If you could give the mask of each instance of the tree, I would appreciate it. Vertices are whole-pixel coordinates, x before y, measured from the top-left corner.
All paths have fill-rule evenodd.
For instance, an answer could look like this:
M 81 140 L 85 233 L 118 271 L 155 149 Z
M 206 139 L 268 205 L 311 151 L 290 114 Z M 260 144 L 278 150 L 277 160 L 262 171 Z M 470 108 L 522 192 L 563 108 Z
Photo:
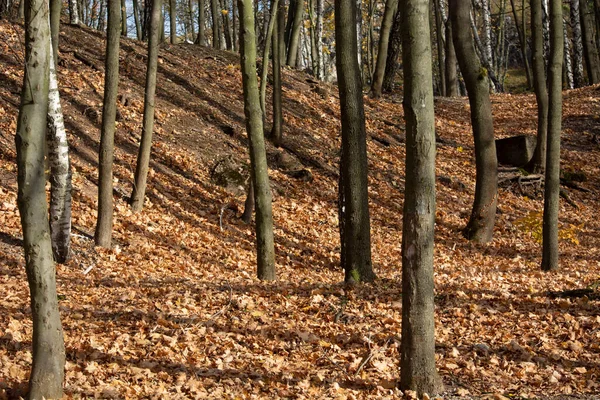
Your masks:
M 558 249 L 558 224 L 560 180 L 560 142 L 562 115 L 562 68 L 563 56 L 562 7 L 561 0 L 550 0 L 550 52 L 548 73 L 549 87 L 549 102 L 547 148 L 547 158 L 545 174 L 543 229 L 542 270 L 548 271 L 558 269 L 559 264 Z
M 393 90 L 396 74 L 398 67 L 398 61 L 401 49 L 401 45 L 402 41 L 401 36 L 401 11 L 399 8 L 394 17 L 394 22 L 393 22 L 388 45 L 388 51 L 386 63 L 385 73 L 382 86 L 382 91 L 386 92 L 390 92 Z
M 138 40 L 142 40 L 142 28 L 140 20 L 140 15 L 139 0 L 133 0 L 132 2 L 133 6 L 134 24 L 135 24 L 136 32 L 136 37 Z
M 270 16 L 265 39 L 265 43 L 263 51 L 260 87 L 260 104 L 263 115 L 263 122 L 266 117 L 266 91 L 270 52 L 271 48 L 271 43 L 273 36 L 274 28 L 277 16 L 279 0 L 272 0 L 271 3 Z
M 531 0 L 531 18 L 532 42 L 533 52 L 532 56 L 533 66 L 533 81 L 537 105 L 537 127 L 536 148 L 532 159 L 527 169 L 535 173 L 544 173 L 546 165 L 546 143 L 548 124 L 548 94 L 546 84 L 546 69 L 544 57 L 544 46 L 542 8 L 542 0 Z
M 403 35 L 402 48 L 404 71 L 404 99 L 403 103 L 406 126 L 407 151 L 405 168 L 406 184 L 403 215 L 402 258 L 402 330 L 401 353 L 401 390 L 415 390 L 420 398 L 425 393 L 435 396 L 441 389 L 441 383 L 435 367 L 434 308 L 434 290 L 433 267 L 435 211 L 435 129 L 429 20 L 428 16 L 429 0 L 401 0 L 403 15 Z
M 581 87 L 585 85 L 584 81 L 583 66 L 583 49 L 582 34 L 580 12 L 579 3 L 580 5 L 580 0 L 570 0 L 570 20 L 573 37 L 573 49 L 574 81 L 575 87 Z
M 120 21 L 119 6 L 119 0 L 108 0 L 108 20 L 106 50 L 104 95 L 101 132 L 99 159 L 98 208 L 98 217 L 95 234 L 95 243 L 99 246 L 110 248 L 113 222 L 113 165 L 115 125 L 119 75 L 119 25 Z
M 133 191 L 130 201 L 133 211 L 139 212 L 143 208 L 151 150 L 154 120 L 156 80 L 158 55 L 158 44 L 162 0 L 152 0 L 152 4 L 149 39 L 148 44 L 147 69 L 145 87 L 144 112 L 142 134 L 138 154 L 135 175 Z
M 446 29 L 445 58 L 446 92 L 446 97 L 455 97 L 459 96 L 459 89 L 457 67 L 457 61 L 454 47 L 451 22 L 448 17 L 446 24 L 445 31 Z
M 520 46 L 521 54 L 525 68 L 527 83 L 528 87 L 532 87 L 532 74 L 527 53 L 526 24 L 525 21 L 525 8 L 524 4 L 525 0 L 523 0 L 522 5 L 521 22 L 519 22 L 516 6 L 515 8 L 515 0 L 510 0 L 514 19 L 514 23 L 517 31 Z
M 273 125 L 271 133 L 271 139 L 273 143 L 277 147 L 281 145 L 283 132 L 282 93 L 281 68 L 281 56 L 280 52 L 282 48 L 280 44 L 283 39 L 283 30 L 279 29 L 279 25 L 283 26 L 285 21 L 285 14 L 284 16 L 285 7 L 282 0 L 279 4 L 279 9 L 277 13 L 277 20 L 274 27 L 274 32 L 272 44 L 273 76 L 273 92 L 272 96 L 273 118 Z
M 286 64 L 289 66 L 296 67 L 298 63 L 298 55 L 301 31 L 304 12 L 304 0 L 291 0 L 289 8 L 290 12 L 288 15 L 288 23 L 289 29 L 286 29 L 287 43 L 287 59 Z
M 392 28 L 394 17 L 398 8 L 398 0 L 386 0 L 385 7 L 381 27 L 378 49 L 377 60 L 372 84 L 371 91 L 373 97 L 377 98 L 381 96 L 387 58 L 389 38 Z
M 222 48 L 221 45 L 220 27 L 219 18 L 219 14 L 217 2 L 219 0 L 211 0 L 211 8 L 212 26 L 213 48 L 220 49 Z
M 64 377 L 65 353 L 62 328 L 58 306 L 55 277 L 55 265 L 53 259 L 49 230 L 48 205 L 46 200 L 44 164 L 45 134 L 48 110 L 49 76 L 52 54 L 48 2 L 37 0 L 25 0 L 25 72 L 21 95 L 21 101 L 15 139 L 17 154 L 18 182 L 18 204 L 23 232 L 26 269 L 30 292 L 33 327 L 32 353 L 33 357 L 29 386 L 29 398 L 35 399 L 48 398 L 61 398 L 63 393 L 62 388 Z
M 169 4 L 170 36 L 170 43 L 172 44 L 176 44 L 177 42 L 177 38 L 176 15 L 176 0 L 169 0 Z
M 205 35 L 205 19 L 204 0 L 198 0 L 198 35 L 196 39 L 196 44 L 203 46 L 204 46 L 206 42 Z
M 121 34 L 123 37 L 127 37 L 127 15 L 126 0 L 121 0 Z
M 454 44 L 460 69 L 464 79 L 468 94 L 471 111 L 471 121 L 474 135 L 476 167 L 476 187 L 475 198 L 470 219 L 464 231 L 465 237 L 473 241 L 484 243 L 491 240 L 493 233 L 497 201 L 497 161 L 489 89 L 488 72 L 482 65 L 476 53 L 472 36 L 469 28 L 470 20 L 471 2 L 467 0 L 450 0 L 449 5 Z
M 271 190 L 269 182 L 268 171 L 264 138 L 262 113 L 260 106 L 258 83 L 256 72 L 256 44 L 253 5 L 252 0 L 239 0 L 240 22 L 241 60 L 242 79 L 244 98 L 244 108 L 246 120 L 246 127 L 249 139 L 251 167 L 251 176 L 255 201 L 256 223 L 257 269 L 258 278 L 264 280 L 275 280 L 274 244 L 272 206 Z
M 357 56 L 356 14 L 357 10 L 355 0 L 341 0 L 335 2 L 335 22 L 336 62 L 340 100 L 342 135 L 339 187 L 339 215 L 341 251 L 341 264 L 345 271 L 345 282 L 361 281 L 368 282 L 375 279 L 371 259 L 370 222 L 368 203 L 367 156 L 364 108 L 362 90 L 362 81 Z
M 600 59 L 598 53 L 598 49 L 594 30 L 593 15 L 586 0 L 580 0 L 580 11 L 584 52 L 586 66 L 588 78 L 588 81 L 591 85 L 600 82 Z

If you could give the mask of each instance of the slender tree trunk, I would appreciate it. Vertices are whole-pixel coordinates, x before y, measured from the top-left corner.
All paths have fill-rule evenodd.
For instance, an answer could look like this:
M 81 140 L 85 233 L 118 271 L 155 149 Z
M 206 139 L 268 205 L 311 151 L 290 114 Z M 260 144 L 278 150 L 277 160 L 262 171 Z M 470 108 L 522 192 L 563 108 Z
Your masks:
M 583 48 L 582 37 L 581 22 L 579 6 L 579 0 L 570 0 L 570 22 L 573 35 L 573 63 L 574 81 L 575 87 L 581 87 L 585 85 L 583 70 Z
M 322 81 L 325 77 L 324 69 L 323 50 L 323 24 L 324 4 L 324 0 L 316 0 L 316 25 L 315 29 L 316 39 L 316 45 L 317 51 L 316 55 L 317 59 L 317 78 Z
M 198 0 L 198 35 L 196 39 L 195 43 L 199 45 L 204 46 L 206 42 L 205 35 L 205 17 L 204 4 L 204 0 Z M 234 5 L 236 1 L 234 0 Z
M 294 6 L 293 19 L 291 25 L 290 36 L 288 44 L 287 53 L 287 60 L 286 64 L 289 66 L 296 67 L 298 63 L 298 52 L 300 48 L 300 38 L 303 18 L 304 16 L 304 0 L 294 0 L 290 5 L 290 7 Z
M 528 169 L 535 173 L 544 173 L 546 164 L 546 143 L 548 123 L 548 94 L 546 84 L 546 69 L 544 57 L 544 46 L 542 8 L 542 0 L 531 0 L 531 21 L 533 56 L 532 54 L 533 68 L 533 80 L 537 104 L 537 129 L 536 148 L 532 160 Z
M 272 46 L 273 74 L 273 92 L 272 96 L 273 118 L 273 125 L 271 133 L 271 139 L 274 145 L 278 147 L 280 146 L 282 141 L 283 127 L 282 98 L 281 67 L 281 55 L 279 54 L 281 47 L 279 41 L 283 39 L 282 30 L 278 29 L 278 25 L 284 23 L 285 8 L 281 2 L 278 7 L 277 18 L 275 23 Z
M 474 206 L 468 224 L 464 231 L 465 237 L 478 242 L 485 243 L 492 239 L 497 203 L 497 162 L 489 90 L 488 73 L 482 66 L 476 53 L 469 27 L 471 4 L 469 0 L 450 0 L 450 15 L 453 32 L 453 39 L 459 64 L 467 89 L 471 111 L 471 121 L 473 128 L 475 147 L 476 171 L 476 188 Z
M 52 54 L 48 2 L 36 0 L 26 0 L 24 9 L 25 13 L 25 73 L 21 95 L 21 102 L 15 139 L 17 152 L 18 182 L 18 204 L 23 232 L 25 263 L 30 292 L 32 318 L 33 322 L 32 355 L 32 369 L 29 382 L 29 398 L 34 399 L 50 398 L 57 399 L 62 397 L 63 391 L 65 356 L 64 341 L 58 306 L 55 277 L 55 268 L 49 231 L 48 206 L 46 199 L 44 163 L 45 134 L 48 110 L 49 78 Z
M 136 32 L 136 37 L 138 40 L 142 40 L 142 27 L 140 21 L 140 16 L 139 1 L 141 0 L 133 0 L 133 10 L 134 20 Z
M 436 32 L 436 41 L 437 45 L 438 61 L 440 81 L 440 95 L 445 96 L 447 91 L 446 87 L 445 64 L 444 37 L 444 31 L 443 27 L 444 23 L 441 11 L 441 6 L 440 4 L 441 0 L 434 0 L 433 3 L 435 20 Z
M 371 89 L 371 93 L 374 98 L 380 97 L 382 93 L 382 89 L 388 55 L 388 50 L 390 34 L 392 29 L 393 21 L 398 9 L 398 0 L 386 0 L 385 7 L 381 27 L 378 48 L 377 60 Z
M 517 11 L 515 5 L 515 0 L 510 0 L 514 19 L 515 19 L 515 25 L 519 39 L 521 54 L 524 64 L 526 75 L 528 88 L 533 86 L 532 77 L 532 73 L 527 54 L 527 42 L 525 28 L 525 11 L 523 6 L 522 11 L 522 20 L 520 24 L 519 21 Z
M 232 34 L 233 48 L 234 52 L 239 52 L 239 44 L 238 35 L 239 29 L 238 25 L 237 8 L 237 2 L 236 0 L 232 0 Z
M 147 72 L 146 76 L 144 106 L 143 128 L 137 160 L 133 192 L 131 198 L 131 205 L 134 212 L 138 212 L 142 210 L 144 201 L 151 150 L 154 119 L 156 82 L 158 54 L 158 40 L 162 0 L 152 0 L 152 5 L 150 27 L 150 33 L 148 43 Z
M 126 0 L 121 0 L 121 34 L 123 37 L 127 37 L 127 15 Z
M 211 9 L 212 25 L 213 47 L 217 49 L 221 49 L 221 38 L 220 33 L 219 12 L 217 2 L 219 0 L 211 0 Z
M 229 13 L 225 13 L 221 13 L 223 21 L 224 33 L 225 39 L 226 49 L 231 51 L 233 48 L 231 36 L 231 29 L 229 17 Z M 227 0 L 222 0 L 222 4 L 221 5 L 222 9 L 228 11 L 227 4 L 226 5 Z
M 95 244 L 110 249 L 113 224 L 113 165 L 115 125 L 119 75 L 119 24 L 120 20 L 119 7 L 119 0 L 108 0 L 108 21 L 105 66 L 105 84 L 99 157 L 98 211 L 98 216 L 95 234 Z
M 483 40 L 484 56 L 488 61 L 491 67 L 493 63 L 492 41 L 491 30 L 491 17 L 490 4 L 489 0 L 481 0 L 483 27 Z
M 354 0 L 356 3 L 356 9 L 355 20 L 356 26 L 357 48 L 357 58 L 359 67 L 359 71 L 362 71 L 363 60 L 362 53 L 362 38 L 363 40 L 362 31 L 362 0 Z M 362 72 L 361 75 L 362 78 Z
M 169 30 L 170 36 L 170 43 L 172 44 L 176 44 L 178 40 L 177 39 L 177 33 L 176 10 L 176 0 L 169 0 L 169 12 L 170 26 L 169 24 L 170 32 Z
M 584 48 L 584 55 L 586 66 L 588 80 L 589 84 L 595 84 L 600 82 L 600 62 L 594 29 L 593 15 L 586 0 L 580 0 L 580 11 L 582 31 L 582 36 Z
M 78 3 L 77 0 L 69 0 L 69 11 L 70 23 L 73 25 L 79 25 L 80 22 L 79 19 Z M 21 3 L 25 2 L 23 1 L 25 0 L 21 0 Z
M 341 0 L 335 2 L 335 29 L 336 57 L 342 128 L 342 142 L 340 166 L 339 206 L 340 220 L 341 262 L 344 269 L 346 282 L 359 281 L 369 282 L 376 278 L 372 269 L 370 237 L 370 222 L 368 200 L 366 132 L 360 68 L 356 55 L 357 51 L 356 15 L 357 11 L 355 0 Z
M 165 17 L 167 13 L 166 7 L 164 3 L 162 5 L 161 3 L 160 22 L 160 28 L 159 43 L 164 43 L 165 41 L 165 25 L 166 19 Z
M 398 68 L 398 61 L 401 50 L 402 37 L 401 36 L 402 28 L 401 19 L 401 10 L 398 9 L 394 17 L 394 22 L 393 22 L 388 45 L 388 52 L 386 62 L 385 72 L 382 85 L 382 91 L 389 93 L 393 91 L 396 75 Z
M 401 352 L 401 390 L 414 390 L 420 398 L 425 392 L 432 397 L 442 390 L 442 384 L 435 367 L 434 306 L 434 276 L 433 271 L 435 210 L 435 122 L 434 115 L 430 35 L 428 19 L 429 0 L 401 0 L 403 15 L 403 59 L 405 83 L 403 104 L 405 117 L 407 146 L 405 170 L 406 184 L 403 215 L 402 254 L 402 329 Z
M 543 229 L 542 270 L 548 271 L 558 269 L 559 265 L 558 240 L 558 223 L 560 183 L 559 179 L 560 171 L 560 142 L 562 115 L 562 66 L 563 58 L 562 5 L 561 0 L 550 0 L 550 52 L 548 73 L 549 87 L 549 104 L 547 150 L 547 160 L 545 174 Z
M 269 21 L 266 34 L 264 50 L 263 49 L 262 66 L 260 84 L 260 104 L 264 121 L 266 118 L 266 93 L 267 79 L 269 67 L 269 61 L 271 45 L 278 7 L 279 0 L 272 0 Z
M 196 38 L 194 23 L 194 18 L 193 5 L 192 0 L 188 0 L 188 5 L 187 3 L 188 9 L 188 17 L 191 33 L 191 39 L 192 41 Z
M 269 182 L 263 127 L 262 113 L 260 109 L 259 92 L 256 71 L 256 40 L 255 36 L 253 7 L 252 0 L 239 0 L 240 17 L 241 61 L 243 90 L 244 94 L 244 107 L 246 119 L 246 127 L 249 139 L 251 167 L 251 174 L 255 201 L 256 221 L 257 261 L 257 277 L 262 280 L 274 280 L 276 276 L 275 271 L 274 246 L 271 190 Z
M 60 25 L 60 16 L 62 8 L 62 0 L 50 0 L 50 24 L 51 36 L 53 55 L 53 59 L 56 67 L 58 63 L 59 37 Z
M 104 32 L 105 28 L 105 23 L 106 5 L 106 0 L 100 0 L 100 9 L 99 13 L 97 29 L 102 32 Z
M 453 41 L 452 28 L 450 19 L 448 17 L 446 24 L 446 37 L 445 50 L 446 54 L 445 63 L 446 87 L 446 97 L 455 97 L 459 96 L 459 89 L 457 67 L 457 60 Z

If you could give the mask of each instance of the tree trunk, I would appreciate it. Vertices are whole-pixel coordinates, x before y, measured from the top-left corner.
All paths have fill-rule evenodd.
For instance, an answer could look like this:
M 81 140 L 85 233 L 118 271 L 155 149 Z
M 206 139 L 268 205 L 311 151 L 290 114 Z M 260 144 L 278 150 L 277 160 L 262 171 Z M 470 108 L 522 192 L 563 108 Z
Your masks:
M 339 209 L 340 217 L 341 264 L 345 271 L 345 282 L 359 281 L 370 282 L 376 278 L 372 268 L 370 238 L 370 221 L 368 204 L 367 159 L 365 121 L 360 68 L 357 57 L 356 10 L 356 0 L 341 0 L 335 2 L 335 27 L 336 61 L 340 102 L 342 130 L 342 142 L 340 166 Z
M 574 83 L 577 88 L 585 85 L 583 71 L 583 48 L 582 37 L 581 22 L 579 6 L 579 0 L 570 0 L 570 20 L 573 37 L 573 61 Z
M 362 33 L 362 0 L 354 0 L 356 3 L 356 11 L 355 16 L 356 30 L 357 46 L 357 59 L 359 67 L 359 71 L 361 72 L 361 78 L 362 76 L 362 67 L 363 63 L 362 54 L 362 38 L 363 40 Z
M 54 59 L 50 58 L 47 128 L 48 158 L 50 169 L 51 194 L 50 207 L 50 227 L 52 247 L 55 260 L 60 263 L 65 263 L 69 257 L 70 249 L 71 217 L 71 174 L 69 160 L 69 149 L 61 105 Z
M 95 234 L 95 244 L 110 249 L 113 224 L 113 162 L 116 109 L 119 75 L 119 0 L 108 0 L 108 20 L 105 67 L 105 84 L 99 157 L 98 211 L 98 217 Z
M 69 0 L 69 13 L 70 23 L 73 25 L 79 25 L 80 21 L 79 20 L 79 16 L 78 5 L 77 0 Z M 21 0 L 21 3 L 24 3 L 24 0 Z
M 291 9 L 292 5 L 294 7 L 293 14 L 293 19 L 291 22 L 291 27 L 288 45 L 287 48 L 287 60 L 286 64 L 289 66 L 296 67 L 298 60 L 298 54 L 300 41 L 300 37 L 302 25 L 304 14 L 304 0 L 295 0 L 289 4 Z
M 224 36 L 225 38 L 226 49 L 231 51 L 233 48 L 231 36 L 231 29 L 228 10 L 227 5 L 227 0 L 222 0 L 221 6 L 222 10 L 224 10 L 228 12 L 226 13 L 222 12 L 221 15 L 222 15 Z
M 385 72 L 382 85 L 382 91 L 387 92 L 392 92 L 394 88 L 394 83 L 398 67 L 398 61 L 401 50 L 402 37 L 401 36 L 402 29 L 401 18 L 401 10 L 398 9 L 395 14 L 390 34 L 390 37 L 388 45 L 388 52 L 386 62 Z
M 192 0 L 188 0 L 187 6 L 188 10 L 188 19 L 190 27 L 191 33 L 191 38 L 192 42 L 194 40 L 196 36 L 195 32 L 194 19 L 193 5 Z
M 401 390 L 414 390 L 420 399 L 425 392 L 432 397 L 443 389 L 435 367 L 434 290 L 433 267 L 435 211 L 435 120 L 434 115 L 430 35 L 428 20 L 429 0 L 401 0 L 403 15 L 403 31 L 404 99 L 403 103 L 406 126 L 406 162 L 405 167 L 406 185 L 403 215 L 402 254 L 402 329 L 401 352 Z
M 515 5 L 515 0 L 510 0 L 514 19 L 515 26 L 518 34 L 521 54 L 524 64 L 526 74 L 527 82 L 528 87 L 532 87 L 532 74 L 528 56 L 527 55 L 527 42 L 525 28 L 525 11 L 523 6 L 522 11 L 522 20 L 520 24 L 519 21 L 517 11 Z
M 176 44 L 178 40 L 177 40 L 176 5 L 176 0 L 169 0 L 169 12 L 170 26 L 169 24 L 170 42 L 172 44 Z
M 100 0 L 100 8 L 98 20 L 97 29 L 102 32 L 104 32 L 105 28 L 105 26 L 106 2 L 105 0 Z
M 131 205 L 134 212 L 138 212 L 142 210 L 144 201 L 151 150 L 152 139 L 154 120 L 155 96 L 158 54 L 158 40 L 162 0 L 152 0 L 152 6 L 149 37 L 148 44 L 147 69 L 145 88 L 143 128 L 137 160 L 133 192 L 131 198 Z
M 273 92 L 272 96 L 273 118 L 273 125 L 271 133 L 271 140 L 276 147 L 280 146 L 282 141 L 283 127 L 282 100 L 281 66 L 281 57 L 279 53 L 281 48 L 279 41 L 283 39 L 279 34 L 280 31 L 277 26 L 285 21 L 283 19 L 285 8 L 280 4 L 274 29 L 275 33 L 273 36 L 273 52 L 272 56 L 273 64 Z
M 457 67 L 457 62 L 453 39 L 451 22 L 448 17 L 446 24 L 446 37 L 445 50 L 446 54 L 445 63 L 446 87 L 446 97 L 459 97 L 459 89 Z
M 589 84 L 595 84 L 600 82 L 600 62 L 594 29 L 593 16 L 592 11 L 590 11 L 588 4 L 585 0 L 580 0 L 580 11 L 582 31 L 582 36 L 584 48 L 584 53 L 588 80 Z
M 219 22 L 219 14 L 217 2 L 219 0 L 211 0 L 211 9 L 212 25 L 213 47 L 216 49 L 221 49 L 220 23 Z
M 121 34 L 123 37 L 127 37 L 127 15 L 126 0 L 121 0 Z
M 531 18 L 532 42 L 533 52 L 532 56 L 533 66 L 533 81 L 537 104 L 537 129 L 536 148 L 532 160 L 528 169 L 535 173 L 544 173 L 546 164 L 546 143 L 548 123 L 548 94 L 546 84 L 546 71 L 543 46 L 544 46 L 542 8 L 542 0 L 531 0 Z
M 204 4 L 204 0 L 198 0 L 198 34 L 195 43 L 199 45 L 204 46 L 206 41 L 205 36 L 205 19 Z
M 382 89 L 388 55 L 388 50 L 390 34 L 392 29 L 393 21 L 398 9 L 398 0 L 386 0 L 385 7 L 381 27 L 378 48 L 377 60 L 371 89 L 371 93 L 374 98 L 380 97 L 382 93 Z
M 274 241 L 271 190 L 269 182 L 263 127 L 262 113 L 260 107 L 259 92 L 256 71 L 256 45 L 253 8 L 252 0 L 239 0 L 240 20 L 241 62 L 244 98 L 244 107 L 246 119 L 246 127 L 249 140 L 251 167 L 251 174 L 254 192 L 256 217 L 257 277 L 262 280 L 275 280 Z
M 496 211 L 497 197 L 497 162 L 489 90 L 488 73 L 482 66 L 476 53 L 473 43 L 473 38 L 470 32 L 469 25 L 471 4 L 469 0 L 450 0 L 450 15 L 453 32 L 453 39 L 459 64 L 467 89 L 471 111 L 471 121 L 473 128 L 475 147 L 476 171 L 476 189 L 474 203 L 470 219 L 464 231 L 465 237 L 476 242 L 485 243 L 492 239 Z
M 573 65 L 571 54 L 571 48 L 569 38 L 568 40 L 567 24 L 565 20 L 563 20 L 563 31 L 564 53 L 564 61 L 563 68 L 564 80 L 566 83 L 568 89 L 574 89 L 575 85 Z
M 63 394 L 62 388 L 64 377 L 65 353 L 63 335 L 58 306 L 55 277 L 55 269 L 49 232 L 48 205 L 46 200 L 44 163 L 45 135 L 48 110 L 49 74 L 52 54 L 48 2 L 36 0 L 25 0 L 25 71 L 21 96 L 21 102 L 15 139 L 17 154 L 18 180 L 18 204 L 23 232 L 24 243 L 25 265 L 29 285 L 33 326 L 32 352 L 33 356 L 29 387 L 29 398 L 36 399 L 47 398 L 60 399 Z
M 559 179 L 560 171 L 560 142 L 562 114 L 562 68 L 563 56 L 562 7 L 561 0 L 550 0 L 550 52 L 548 73 L 549 87 L 549 103 L 547 149 L 547 158 L 544 187 L 543 239 L 542 260 L 541 269 L 547 271 L 559 269 L 558 241 L 558 220 L 560 183 Z
M 53 55 L 53 59 L 56 67 L 58 63 L 59 37 L 60 23 L 60 17 L 62 6 L 62 0 L 50 0 L 50 24 L 51 36 Z
M 324 0 L 316 0 L 316 25 L 315 29 L 317 53 L 316 52 L 317 62 L 317 78 L 320 80 L 324 80 L 325 76 L 324 70 L 323 49 L 323 24 L 324 4 Z
M 133 0 L 133 10 L 134 20 L 136 32 L 136 37 L 138 40 L 142 40 L 142 29 L 140 21 L 140 17 L 139 0 Z
M 252 182 L 251 178 L 247 190 L 243 213 L 241 217 L 242 221 L 246 224 L 250 224 L 254 212 L 255 204 L 254 191 Z
M 445 96 L 447 91 L 446 87 L 445 64 L 444 40 L 443 19 L 441 9 L 440 0 L 433 0 L 434 13 L 436 30 L 436 38 L 438 61 L 439 72 L 440 82 L 440 95 Z
M 239 48 L 238 33 L 239 31 L 237 13 L 237 2 L 236 0 L 232 0 L 232 34 L 233 48 L 234 52 L 239 52 Z
M 271 3 L 270 15 L 265 40 L 265 45 L 263 50 L 262 65 L 260 84 L 260 104 L 264 121 L 266 118 L 266 93 L 267 79 L 269 67 L 269 61 L 271 45 L 278 7 L 279 0 L 272 0 Z

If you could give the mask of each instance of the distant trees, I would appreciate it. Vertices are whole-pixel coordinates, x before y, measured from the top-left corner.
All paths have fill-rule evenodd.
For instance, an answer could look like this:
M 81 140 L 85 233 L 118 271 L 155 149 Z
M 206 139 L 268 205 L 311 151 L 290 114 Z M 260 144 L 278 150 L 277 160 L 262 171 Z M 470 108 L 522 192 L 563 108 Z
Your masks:
M 64 378 L 65 353 L 63 335 L 58 306 L 55 277 L 55 268 L 49 231 L 48 206 L 46 199 L 44 163 L 45 135 L 48 110 L 49 74 L 52 67 L 52 56 L 48 2 L 36 0 L 25 0 L 25 68 L 15 142 L 17 151 L 18 183 L 18 203 L 23 231 L 25 260 L 25 265 L 30 291 L 33 325 L 32 356 L 32 368 L 29 385 L 29 399 L 61 398 L 63 393 L 62 386 Z
M 338 203 L 341 247 L 341 264 L 345 271 L 346 282 L 357 281 L 371 281 L 375 279 L 371 259 L 370 222 L 368 201 L 367 158 L 364 107 L 362 93 L 362 81 L 357 57 L 356 12 L 357 12 L 355 0 L 341 0 L 335 2 L 335 18 L 336 60 L 340 101 L 342 133 Z

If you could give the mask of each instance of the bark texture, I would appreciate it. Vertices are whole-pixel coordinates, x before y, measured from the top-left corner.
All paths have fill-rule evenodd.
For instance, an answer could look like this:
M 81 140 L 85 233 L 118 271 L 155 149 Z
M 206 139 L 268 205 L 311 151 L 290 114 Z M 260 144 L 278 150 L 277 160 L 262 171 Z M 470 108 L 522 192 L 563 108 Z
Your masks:
M 170 26 L 169 24 L 170 30 L 170 43 L 172 44 L 176 44 L 177 42 L 177 35 L 176 12 L 176 0 L 169 0 L 169 18 Z
M 273 92 L 272 96 L 273 118 L 273 125 L 271 133 L 271 140 L 276 147 L 280 146 L 282 141 L 283 131 L 282 95 L 281 66 L 281 48 L 280 43 L 283 39 L 282 31 L 278 26 L 284 24 L 284 13 L 285 9 L 282 1 L 279 5 L 272 43 L 273 77 Z
M 457 69 L 457 60 L 453 41 L 451 21 L 448 17 L 446 24 L 446 37 L 445 50 L 446 54 L 445 63 L 446 87 L 446 97 L 455 97 L 459 96 L 458 72 Z
M 119 23 L 120 19 L 119 10 L 119 0 L 108 0 L 108 21 L 105 66 L 105 84 L 99 157 L 98 211 L 98 216 L 95 234 L 95 243 L 99 246 L 110 248 L 111 244 L 113 221 L 113 168 L 114 140 L 119 73 Z
M 431 396 L 441 391 L 441 382 L 435 367 L 434 292 L 433 265 L 435 212 L 435 130 L 432 75 L 428 0 L 401 0 L 403 15 L 403 32 L 404 98 L 403 105 L 406 123 L 406 185 L 403 215 L 402 258 L 402 329 L 401 354 L 401 390 L 415 390 L 420 398 L 425 393 Z
M 162 0 L 152 0 L 152 4 L 149 39 L 148 44 L 147 71 L 146 76 L 144 106 L 143 128 L 137 160 L 133 192 L 130 200 L 133 211 L 138 212 L 143 208 L 151 150 L 154 119 L 156 81 L 158 54 L 158 43 Z
M 584 81 L 583 66 L 583 48 L 581 24 L 580 11 L 579 5 L 581 0 L 570 0 L 570 19 L 573 38 L 573 70 L 575 87 L 581 87 L 585 85 Z
M 392 92 L 398 68 L 398 60 L 400 55 L 402 39 L 401 36 L 401 11 L 399 8 L 395 14 L 388 46 L 388 53 L 387 55 L 385 73 L 382 86 L 382 92 Z
M 584 55 L 588 80 L 589 84 L 595 84 L 600 82 L 600 61 L 594 28 L 593 15 L 593 10 L 591 10 L 586 0 L 580 0 L 580 11 L 582 31 L 582 36 L 584 48 Z
M 304 13 L 304 0 L 293 0 L 290 4 L 290 8 L 294 7 L 293 12 L 293 19 L 290 20 L 291 26 L 287 48 L 287 59 L 286 64 L 289 66 L 296 67 L 298 63 L 298 52 L 300 48 L 300 38 Z
M 548 73 L 549 87 L 549 104 L 547 150 L 547 159 L 545 175 L 544 192 L 543 237 L 542 261 L 541 268 L 546 271 L 558 269 L 559 265 L 558 242 L 558 222 L 560 182 L 559 178 L 560 172 L 560 142 L 562 115 L 562 68 L 563 56 L 562 7 L 561 0 L 550 0 L 550 52 Z
M 251 174 L 255 201 L 256 223 L 257 269 L 257 277 L 262 280 L 274 280 L 276 276 L 275 271 L 273 224 L 271 190 L 269 182 L 263 127 L 262 112 L 260 108 L 258 82 L 256 72 L 256 44 L 254 18 L 252 0 L 240 0 L 239 5 L 241 26 L 240 27 L 242 80 L 244 96 L 244 108 L 246 119 L 246 127 L 249 139 L 251 167 Z
M 372 270 L 370 236 L 370 222 L 368 202 L 367 158 L 365 122 L 361 75 L 357 57 L 356 24 L 356 0 L 340 0 L 335 2 L 335 25 L 336 57 L 342 128 L 342 142 L 340 166 L 339 206 L 340 218 L 341 264 L 345 271 L 346 282 L 357 281 L 372 281 L 376 278 Z
M 25 73 L 21 95 L 21 102 L 15 139 L 17 152 L 18 182 L 18 204 L 23 232 L 26 269 L 30 292 L 33 324 L 32 355 L 32 368 L 29 384 L 29 398 L 36 399 L 49 398 L 61 398 L 63 394 L 62 386 L 64 378 L 65 352 L 63 335 L 58 306 L 55 277 L 55 267 L 52 254 L 45 187 L 44 158 L 45 136 L 48 108 L 49 75 L 52 56 L 48 2 L 37 0 L 25 0 Z
M 460 68 L 464 79 L 468 94 L 471 111 L 471 121 L 474 135 L 476 167 L 476 188 L 474 204 L 469 221 L 464 231 L 465 237 L 476 242 L 485 243 L 492 239 L 497 203 L 497 159 L 496 155 L 489 89 L 488 72 L 482 65 L 475 51 L 473 39 L 469 28 L 471 5 L 470 0 L 450 0 L 450 15 L 453 32 L 453 39 Z

